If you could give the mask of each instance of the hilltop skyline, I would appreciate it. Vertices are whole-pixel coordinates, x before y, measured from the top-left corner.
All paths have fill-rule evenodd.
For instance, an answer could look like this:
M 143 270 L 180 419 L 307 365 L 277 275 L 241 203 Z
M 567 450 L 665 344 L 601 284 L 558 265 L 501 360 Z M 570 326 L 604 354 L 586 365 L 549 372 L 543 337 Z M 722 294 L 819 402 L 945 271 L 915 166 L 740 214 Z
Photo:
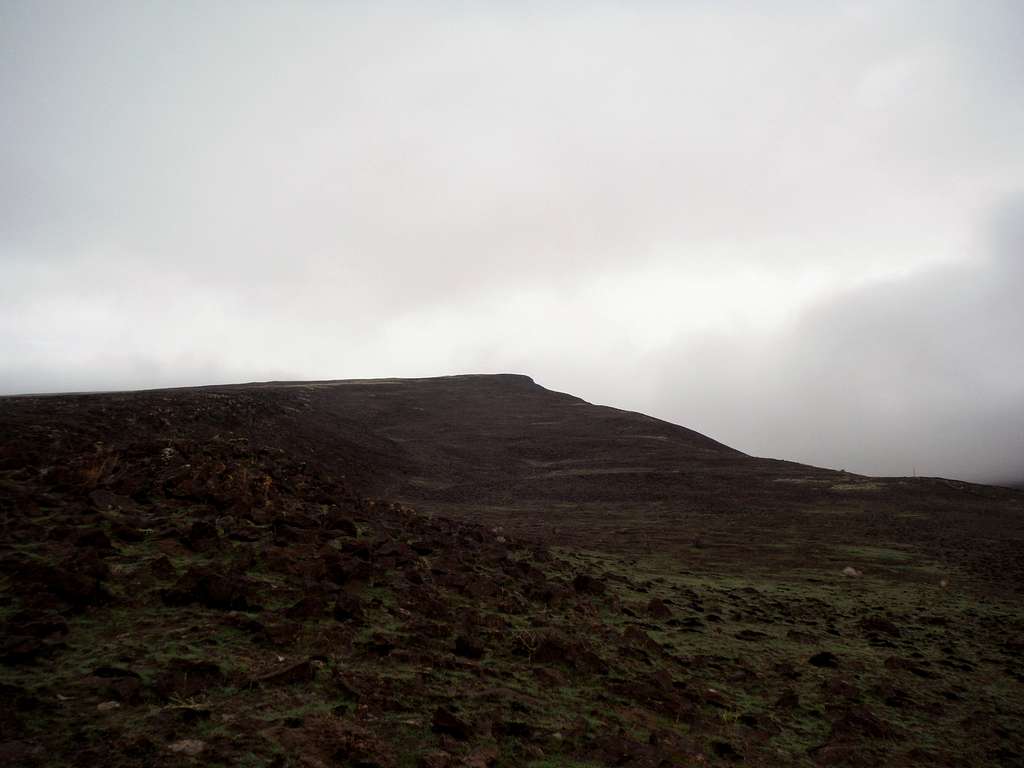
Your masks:
M 1018 2 L 938 2 L 751 3 L 502 5 L 261 3 L 251 4 L 24 3 L 0 10 L 0 166 L 0 393 L 121 389 L 282 379 L 334 379 L 508 371 L 529 374 L 544 386 L 683 424 L 752 454 L 881 475 L 921 474 L 1000 483 L 1024 478 L 1024 307 L 1024 99 L 1024 15 Z

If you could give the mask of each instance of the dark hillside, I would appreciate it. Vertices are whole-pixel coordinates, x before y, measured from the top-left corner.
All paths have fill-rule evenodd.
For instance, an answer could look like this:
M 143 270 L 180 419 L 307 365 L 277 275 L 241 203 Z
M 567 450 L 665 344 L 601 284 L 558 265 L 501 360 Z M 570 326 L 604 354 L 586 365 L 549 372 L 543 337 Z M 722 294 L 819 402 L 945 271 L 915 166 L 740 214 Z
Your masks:
M 846 544 L 908 543 L 947 564 L 968 567 L 973 577 L 1012 591 L 1024 587 L 1022 494 L 1006 489 L 931 478 L 870 478 L 783 461 L 753 458 L 691 430 L 636 413 L 590 404 L 574 396 L 546 390 L 527 376 L 504 374 L 429 378 L 270 383 L 103 394 L 0 398 L 0 420 L 7 438 L 0 448 L 0 462 L 48 465 L 74 453 L 78 461 L 115 462 L 136 443 L 201 439 L 238 440 L 283 451 L 291 458 L 346 481 L 362 494 L 382 497 L 560 543 L 627 551 L 687 551 L 700 538 L 703 559 L 785 565 L 808 557 L 800 548 L 775 546 L 793 530 L 800 541 L 840 535 Z M 837 528 L 835 515 L 820 515 L 821 510 L 842 510 L 842 525 Z M 118 481 L 116 467 L 103 483 Z
M 1016 765 L 1024 754 L 1023 493 L 935 478 L 873 478 L 750 457 L 682 427 L 546 390 L 523 376 L 466 376 L 434 379 L 280 383 L 104 394 L 0 398 L 0 764 L 20 766 L 221 766 L 401 768 L 730 765 Z

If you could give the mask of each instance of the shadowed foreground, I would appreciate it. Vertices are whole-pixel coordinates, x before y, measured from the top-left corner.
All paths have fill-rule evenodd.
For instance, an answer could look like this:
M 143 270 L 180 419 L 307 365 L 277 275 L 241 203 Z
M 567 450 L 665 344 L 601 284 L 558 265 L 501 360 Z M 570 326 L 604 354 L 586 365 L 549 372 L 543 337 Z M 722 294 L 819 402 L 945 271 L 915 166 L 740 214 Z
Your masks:
M 473 376 L 436 379 L 301 383 L 0 399 L 0 620 L 4 624 L 0 684 L 0 761 L 15 765 L 485 766 L 490 765 L 1014 765 L 1021 761 L 1024 696 L 1021 492 L 935 479 L 880 479 L 749 457 L 688 429 L 545 390 L 524 376 Z

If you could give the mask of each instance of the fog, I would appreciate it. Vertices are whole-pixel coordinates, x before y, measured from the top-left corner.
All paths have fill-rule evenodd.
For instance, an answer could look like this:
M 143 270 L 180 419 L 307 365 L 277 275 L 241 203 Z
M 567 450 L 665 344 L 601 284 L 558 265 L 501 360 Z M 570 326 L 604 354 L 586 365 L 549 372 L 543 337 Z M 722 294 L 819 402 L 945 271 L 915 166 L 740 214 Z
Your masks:
M 748 452 L 877 474 L 922 474 L 1001 482 L 1024 479 L 1024 68 L 1024 11 L 1017 1 L 589 3 L 52 3 L 35 0 L 0 7 L 0 393 L 114 389 L 278 379 L 320 379 L 510 371 L 527 373 L 545 386 L 684 424 Z

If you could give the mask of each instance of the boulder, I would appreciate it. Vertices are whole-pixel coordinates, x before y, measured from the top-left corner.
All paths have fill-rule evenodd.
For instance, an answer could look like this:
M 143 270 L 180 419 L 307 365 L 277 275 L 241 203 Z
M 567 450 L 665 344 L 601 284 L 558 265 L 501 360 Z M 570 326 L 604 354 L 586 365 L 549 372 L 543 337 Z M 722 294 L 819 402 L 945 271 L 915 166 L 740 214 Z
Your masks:
M 307 660 L 291 664 L 271 671 L 252 680 L 251 685 L 268 685 L 272 686 L 287 685 L 309 682 L 315 678 L 316 669 L 311 661 Z
M 656 598 L 652 598 L 647 605 L 647 612 L 652 618 L 660 620 L 670 619 L 672 616 L 672 611 L 663 600 Z
M 822 651 L 808 658 L 808 663 L 815 667 L 824 668 L 835 668 L 839 666 L 839 659 L 833 653 L 826 651 Z
M 364 617 L 364 613 L 362 600 L 358 596 L 343 592 L 338 595 L 333 608 L 333 615 L 336 620 L 342 622 L 346 622 L 361 623 Z
M 217 663 L 178 658 L 170 661 L 157 677 L 153 688 L 164 700 L 172 697 L 189 698 L 200 695 L 208 688 L 224 685 L 227 680 Z
M 485 651 L 484 646 L 477 635 L 461 634 L 456 637 L 454 651 L 456 655 L 471 659 L 478 660 L 484 655 Z
M 259 610 L 249 600 L 251 584 L 241 576 L 221 574 L 208 568 L 192 566 L 173 586 L 162 593 L 163 601 L 169 605 L 186 605 L 196 603 L 215 609 L 248 611 Z
M 438 707 L 435 711 L 432 720 L 432 731 L 435 733 L 448 735 L 462 741 L 467 740 L 470 736 L 472 732 L 472 725 L 444 707 Z
M 588 574 L 581 574 L 575 576 L 573 580 L 572 585 L 575 591 L 580 594 L 597 595 L 602 595 L 605 591 L 605 583 L 599 579 Z

